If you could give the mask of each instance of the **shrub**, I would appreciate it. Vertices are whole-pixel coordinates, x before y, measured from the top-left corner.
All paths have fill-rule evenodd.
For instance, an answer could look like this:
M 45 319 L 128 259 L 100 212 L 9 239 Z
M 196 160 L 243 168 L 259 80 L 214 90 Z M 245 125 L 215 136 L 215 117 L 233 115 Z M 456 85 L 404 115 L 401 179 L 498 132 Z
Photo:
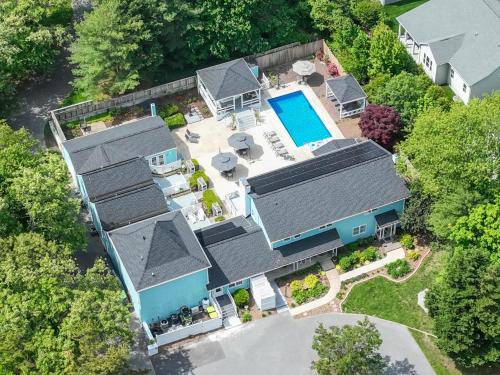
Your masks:
M 299 280 L 294 280 L 290 283 L 290 287 L 292 295 L 296 292 L 302 290 L 303 286 L 303 283 Z
M 195 168 L 195 171 L 198 171 L 200 166 L 198 160 L 196 159 L 191 159 L 191 161 L 193 164 Z
M 189 185 L 191 189 L 196 189 L 197 187 L 197 179 L 200 177 L 202 177 L 205 181 L 208 187 L 209 184 L 209 180 L 204 171 L 201 171 L 199 170 L 194 173 L 193 173 L 189 179 Z
M 327 292 L 328 288 L 327 286 L 319 282 L 317 282 L 315 286 L 309 289 L 303 289 L 299 290 L 292 294 L 293 297 L 296 303 L 300 305 L 312 299 L 318 298 L 322 296 Z
M 244 323 L 249 322 L 252 320 L 252 316 L 249 311 L 247 311 L 245 310 L 242 315 L 241 317 L 241 321 Z
M 330 76 L 335 77 L 339 75 L 338 67 L 332 62 L 328 62 L 327 65 L 327 71 Z
M 409 251 L 407 255 L 408 259 L 413 260 L 411 261 L 415 261 L 419 259 L 420 255 L 421 254 L 416 251 Z
M 357 250 L 350 256 L 353 257 L 356 261 L 356 263 L 363 263 L 364 261 L 362 254 L 363 253 L 359 250 Z
M 186 121 L 184 117 L 181 113 L 177 113 L 166 118 L 165 120 L 169 128 L 169 129 L 173 129 L 185 126 L 186 125 Z
M 324 57 L 324 53 L 322 49 L 318 49 L 320 50 L 316 51 L 315 55 L 316 59 L 317 59 L 321 61 L 322 61 Z
M 216 195 L 215 191 L 211 189 L 208 189 L 203 192 L 202 199 L 202 203 L 206 211 L 209 215 L 212 215 L 212 204 L 214 203 L 218 203 L 222 208 L 222 204 L 218 196 Z
M 372 246 L 369 247 L 362 251 L 361 256 L 361 262 L 363 263 L 367 261 L 371 261 L 369 262 L 376 260 L 378 257 L 378 251 L 376 247 Z
M 405 260 L 401 259 L 399 259 L 386 265 L 386 268 L 390 276 L 394 278 L 399 278 L 409 273 L 411 270 L 409 263 Z
M 160 117 L 161 117 L 165 120 L 169 117 L 179 112 L 179 106 L 174 103 L 168 103 L 162 107 L 159 112 Z
M 237 289 L 232 295 L 235 303 L 238 307 L 242 307 L 248 304 L 249 299 L 250 297 L 249 292 L 245 289 Z
M 314 288 L 317 284 L 319 280 L 318 281 L 318 277 L 312 274 L 309 275 L 304 278 L 304 289 L 309 289 Z
M 217 222 L 221 222 L 225 220 L 225 217 L 223 216 L 219 216 L 215 218 L 214 221 Z
M 399 242 L 401 243 L 401 244 L 405 249 L 410 250 L 414 249 L 414 241 L 413 236 L 412 236 L 409 234 L 403 234 L 401 237 Z
M 339 264 L 342 270 L 344 271 L 348 271 L 352 269 L 357 263 L 357 259 L 355 256 L 351 255 L 349 256 L 345 256 L 340 259 Z
M 360 244 L 356 241 L 357 242 L 353 242 L 346 245 L 344 246 L 350 251 L 354 251 L 358 249 L 359 245 Z
M 369 104 L 365 109 L 365 110 L 362 114 L 358 125 L 361 130 L 362 136 L 366 137 L 385 147 L 389 147 L 392 146 L 393 141 L 401 126 L 400 117 L 396 110 L 390 106 Z

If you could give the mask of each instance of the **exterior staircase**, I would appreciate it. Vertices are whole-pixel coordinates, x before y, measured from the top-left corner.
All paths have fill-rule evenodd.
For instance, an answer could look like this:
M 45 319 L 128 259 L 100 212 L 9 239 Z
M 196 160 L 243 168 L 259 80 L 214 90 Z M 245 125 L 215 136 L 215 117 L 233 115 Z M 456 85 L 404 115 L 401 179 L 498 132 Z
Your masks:
M 242 111 L 236 113 L 236 118 L 238 131 L 243 131 L 250 128 L 255 127 L 257 124 L 256 118 L 253 110 L 251 109 L 249 110 Z
M 227 294 L 223 294 L 223 295 L 216 297 L 216 301 L 219 306 L 220 310 L 222 313 L 223 324 L 226 329 L 236 326 L 240 325 L 241 322 L 237 314 L 236 307 L 230 296 Z

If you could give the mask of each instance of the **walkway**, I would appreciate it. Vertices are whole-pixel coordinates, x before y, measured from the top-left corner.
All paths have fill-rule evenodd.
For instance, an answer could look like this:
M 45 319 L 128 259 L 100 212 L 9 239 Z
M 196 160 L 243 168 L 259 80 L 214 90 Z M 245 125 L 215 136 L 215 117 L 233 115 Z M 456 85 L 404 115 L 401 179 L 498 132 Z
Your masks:
M 293 316 L 299 315 L 306 312 L 322 306 L 331 302 L 336 296 L 336 295 L 340 290 L 340 285 L 341 283 L 338 271 L 335 268 L 326 272 L 327 277 L 330 285 L 330 289 L 328 291 L 326 295 L 318 299 L 291 309 L 290 310 L 290 314 Z
M 170 374 L 185 375 L 189 374 L 202 375 L 264 374 L 269 375 L 311 375 L 316 373 L 310 368 L 311 361 L 317 358 L 311 347 L 314 331 L 320 322 L 327 326 L 339 326 L 355 324 L 359 320 L 363 319 L 363 315 L 332 313 L 313 316 L 302 319 L 292 319 L 288 313 L 282 313 L 248 323 L 229 331 L 224 330 L 215 332 L 198 342 L 171 349 L 167 346 L 160 348 L 159 353 L 150 358 L 157 375 Z M 380 349 L 381 354 L 386 358 L 388 365 L 385 375 L 431 375 L 435 373 L 410 333 L 408 329 L 396 323 L 370 317 L 379 331 L 383 342 Z
M 388 252 L 384 258 L 340 275 L 336 269 L 325 272 L 330 284 L 330 288 L 326 295 L 318 299 L 291 309 L 290 308 L 290 313 L 292 316 L 296 316 L 327 304 L 334 300 L 337 294 L 340 290 L 341 282 L 347 281 L 363 274 L 371 272 L 383 267 L 387 264 L 399 259 L 405 259 L 405 253 L 402 247 Z

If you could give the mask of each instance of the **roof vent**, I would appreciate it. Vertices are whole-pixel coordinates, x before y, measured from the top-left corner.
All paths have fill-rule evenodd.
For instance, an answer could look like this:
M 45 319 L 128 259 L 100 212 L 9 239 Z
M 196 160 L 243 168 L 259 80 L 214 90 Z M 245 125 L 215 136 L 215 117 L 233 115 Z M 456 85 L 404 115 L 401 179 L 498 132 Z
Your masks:
M 142 237 L 144 241 L 146 240 L 146 236 L 143 235 Z
M 473 34 L 476 36 L 480 35 L 479 34 L 477 31 Z
M 154 276 L 155 276 L 154 272 L 152 272 L 151 275 Z

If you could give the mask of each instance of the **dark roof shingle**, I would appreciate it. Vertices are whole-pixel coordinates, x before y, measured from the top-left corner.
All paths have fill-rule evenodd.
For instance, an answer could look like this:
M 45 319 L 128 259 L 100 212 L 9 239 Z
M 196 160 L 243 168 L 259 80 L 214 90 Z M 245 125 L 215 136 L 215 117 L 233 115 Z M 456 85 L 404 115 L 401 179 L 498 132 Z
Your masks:
M 248 65 L 244 59 L 240 58 L 235 60 L 224 63 L 196 71 L 197 73 L 203 83 L 215 100 L 219 100 L 259 89 L 260 88 L 260 84 L 251 71 Z
M 234 230 L 235 235 L 220 241 L 203 246 L 212 266 L 209 270 L 209 290 L 252 276 L 270 271 L 313 256 L 318 255 L 343 245 L 336 230 L 334 229 L 316 236 L 292 243 L 286 246 L 272 250 L 269 245 L 261 228 L 252 220 L 241 216 L 195 231 L 199 238 L 203 236 L 204 232 L 215 230 L 220 227 L 232 224 L 233 228 L 242 230 Z
M 89 199 L 93 202 L 107 198 L 113 195 L 149 185 L 153 182 L 150 168 L 144 159 L 138 157 L 126 161 L 83 174 L 82 177 Z
M 123 125 L 115 126 L 106 130 L 64 142 L 63 147 L 68 151 L 73 165 L 77 174 L 86 173 L 107 166 L 137 157 L 142 157 L 154 154 L 177 147 L 168 128 L 159 116 L 154 117 L 146 117 Z
M 99 217 L 102 227 L 106 232 L 129 224 L 167 212 L 168 208 L 163 193 L 159 187 L 151 180 L 151 184 L 144 187 L 122 193 L 99 201 L 95 203 L 95 208 Z
M 391 154 L 371 141 L 366 141 L 278 170 L 248 179 L 251 190 L 250 195 L 253 199 L 259 215 L 270 241 L 274 242 L 318 227 L 326 224 L 407 198 L 409 194 L 404 182 L 396 173 Z M 263 181 L 271 184 L 260 186 Z M 273 190 L 273 183 L 278 189 Z
M 121 260 L 133 284 L 137 291 L 157 285 L 188 274 L 208 268 L 210 264 L 203 250 L 180 210 L 157 216 L 110 232 L 110 237 Z
M 351 74 L 345 75 L 330 79 L 327 80 L 326 83 L 340 103 L 346 103 L 368 97 L 358 82 Z

